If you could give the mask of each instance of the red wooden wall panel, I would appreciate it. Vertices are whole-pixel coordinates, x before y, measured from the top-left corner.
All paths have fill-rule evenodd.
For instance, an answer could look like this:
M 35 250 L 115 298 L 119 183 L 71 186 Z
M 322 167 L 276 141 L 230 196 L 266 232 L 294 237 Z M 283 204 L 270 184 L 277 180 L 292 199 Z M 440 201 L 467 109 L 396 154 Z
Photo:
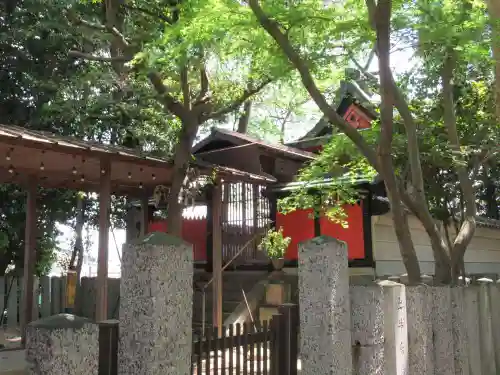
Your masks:
M 195 261 L 206 261 L 207 259 L 206 251 L 207 235 L 207 220 L 203 218 L 201 219 L 183 219 L 182 230 L 182 236 L 183 240 L 193 245 L 193 256 Z M 166 232 L 167 228 L 166 221 L 162 220 L 162 221 L 149 222 L 149 232 Z
M 297 210 L 285 215 L 277 212 L 276 219 L 276 229 L 283 228 L 283 235 L 286 237 L 291 237 L 291 242 L 285 255 L 285 259 L 290 260 L 298 260 L 298 244 L 309 239 L 314 238 L 314 219 L 311 217 L 312 213 L 312 209 L 307 210 Z
M 364 259 L 365 255 L 365 249 L 363 223 L 363 214 L 361 205 L 346 205 L 344 209 L 348 215 L 346 220 L 348 223 L 348 227 L 344 228 L 339 224 L 333 222 L 324 217 L 319 218 L 320 222 L 321 234 L 335 238 L 345 242 L 348 246 L 348 257 L 350 260 L 355 259 Z

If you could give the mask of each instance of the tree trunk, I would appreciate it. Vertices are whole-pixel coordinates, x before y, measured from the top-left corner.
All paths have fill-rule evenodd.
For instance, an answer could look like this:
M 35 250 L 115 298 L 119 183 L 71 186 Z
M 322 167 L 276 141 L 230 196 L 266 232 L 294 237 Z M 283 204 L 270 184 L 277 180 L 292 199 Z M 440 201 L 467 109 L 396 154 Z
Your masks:
M 248 131 L 249 120 L 251 115 L 252 101 L 249 100 L 244 103 L 243 108 L 243 112 L 239 118 L 237 132 L 239 133 L 246 134 Z
M 459 160 L 454 166 L 463 195 L 465 209 L 463 221 L 459 231 L 454 241 L 453 247 L 451 250 L 451 264 L 453 281 L 456 282 L 461 270 L 465 252 L 474 235 L 476 227 L 476 218 L 477 210 L 473 185 L 467 170 L 464 166 L 464 160 Z M 447 131 L 448 139 L 451 148 L 455 155 L 461 156 L 461 147 L 457 129 L 455 110 L 455 106 L 453 98 L 453 83 L 455 64 L 455 51 L 450 48 L 445 55 L 442 75 L 443 93 L 444 124 Z
M 172 181 L 168 197 L 167 220 L 167 231 L 171 234 L 180 237 L 182 236 L 182 214 L 184 206 L 180 199 L 180 194 L 182 190 L 191 159 L 191 149 L 197 133 L 199 125 L 193 113 L 189 118 L 182 122 L 182 128 L 179 135 L 179 140 L 174 149 L 174 168 L 172 174 Z
M 406 213 L 403 206 L 392 158 L 393 124 L 394 90 L 392 84 L 392 74 L 390 71 L 390 24 L 392 5 L 391 0 L 383 0 L 378 3 L 376 11 L 376 23 L 377 45 L 380 75 L 381 99 L 381 132 L 377 154 L 379 161 L 380 170 L 386 186 L 387 192 L 391 206 L 391 213 L 395 230 L 399 245 L 401 255 L 408 274 L 409 282 L 413 284 L 420 282 L 421 277 L 419 264 L 411 236 Z

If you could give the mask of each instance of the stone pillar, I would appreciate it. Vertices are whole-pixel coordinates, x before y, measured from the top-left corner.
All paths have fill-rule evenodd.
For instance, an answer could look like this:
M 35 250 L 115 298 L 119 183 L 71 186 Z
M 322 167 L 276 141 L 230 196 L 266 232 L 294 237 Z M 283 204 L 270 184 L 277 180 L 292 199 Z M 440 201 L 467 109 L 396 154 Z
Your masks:
M 492 312 L 492 325 L 494 348 L 497 369 L 500 369 L 500 289 L 500 285 L 497 283 L 492 283 L 490 286 L 491 310 Z
M 191 367 L 192 336 L 193 266 L 192 246 L 177 238 L 163 233 L 155 232 L 124 246 L 122 258 L 121 285 L 120 292 L 119 365 L 118 374 L 125 375 L 190 375 Z
M 383 287 L 384 299 L 383 309 L 384 313 L 384 338 L 385 336 L 384 346 L 385 374 L 406 375 L 408 372 L 408 336 L 407 319 L 406 296 L 406 287 L 402 284 L 389 281 L 383 281 L 379 284 Z
M 481 364 L 480 332 L 479 325 L 479 287 L 475 286 L 469 286 L 464 289 L 465 309 L 465 315 L 467 335 L 468 340 L 467 343 L 470 371 L 470 375 L 482 375 Z
M 482 375 L 497 374 L 496 369 L 493 335 L 492 315 L 490 293 L 490 285 L 494 282 L 490 279 L 482 278 L 476 281 L 480 284 L 479 289 L 479 323 L 480 341 L 481 359 Z
M 30 323 L 26 330 L 26 360 L 28 364 L 28 375 L 98 375 L 99 348 L 99 327 L 88 319 L 68 314 L 59 314 Z
M 441 375 L 455 375 L 454 346 L 452 319 L 453 321 L 451 287 L 433 287 L 433 298 L 432 325 L 434 337 L 434 347 L 435 369 L 435 373 Z
M 320 236 L 299 245 L 299 271 L 300 339 L 301 375 L 333 374 L 338 375 L 352 375 L 351 323 L 350 318 L 351 313 L 349 297 L 349 281 L 347 247 L 345 243 L 326 236 Z
M 432 288 L 424 284 L 419 286 L 407 286 L 406 291 L 407 323 L 408 333 L 409 369 L 409 375 L 434 375 L 434 357 L 432 325 L 431 319 L 432 313 Z
M 468 348 L 467 350 L 468 343 L 465 313 L 465 295 L 464 297 L 465 288 L 461 287 L 455 287 L 451 289 L 452 309 L 452 319 L 453 337 L 454 353 L 455 375 L 470 375 Z
M 351 313 L 351 331 L 352 335 L 354 375 L 384 375 L 384 291 L 379 285 L 355 285 L 350 287 Z

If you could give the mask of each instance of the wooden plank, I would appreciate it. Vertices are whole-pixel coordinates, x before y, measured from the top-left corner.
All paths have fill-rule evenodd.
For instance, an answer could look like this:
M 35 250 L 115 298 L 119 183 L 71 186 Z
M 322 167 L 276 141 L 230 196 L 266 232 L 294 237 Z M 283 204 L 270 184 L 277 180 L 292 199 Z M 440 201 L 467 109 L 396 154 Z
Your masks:
M 23 300 L 23 309 L 21 315 L 21 327 L 22 341 L 24 344 L 25 334 L 25 329 L 28 324 L 33 321 L 33 293 L 36 256 L 37 215 L 36 210 L 37 187 L 37 182 L 34 177 L 30 177 L 28 185 L 26 187 L 27 192 L 26 209 L 25 238 L 24 261 L 23 290 L 22 298 Z
M 61 313 L 61 279 L 58 277 L 52 277 L 51 280 L 51 315 L 55 315 Z
M 60 300 L 60 306 L 61 311 L 59 312 L 63 313 L 67 312 L 67 277 L 65 276 L 61 276 L 60 279 L 60 292 L 59 296 Z
M 50 277 L 46 276 L 42 276 L 40 279 L 41 293 L 41 313 L 42 319 L 51 315 L 51 281 Z
M 10 292 L 8 296 L 7 307 L 7 312 L 8 320 L 7 324 L 8 328 L 12 329 L 17 328 L 18 324 L 18 279 L 15 277 L 8 277 L 8 287 L 7 292 L 10 288 Z
M 6 280 L 8 280 L 4 277 L 0 277 L 0 317 L 3 317 L 1 318 L 0 319 L 0 329 L 3 325 L 4 314 L 4 310 L 6 309 L 6 306 L 4 306 L 4 302 L 6 291 Z
M 212 233 L 213 245 L 213 289 L 213 325 L 218 328 L 218 336 L 222 335 L 223 324 L 222 295 L 223 288 L 222 271 L 222 239 L 221 216 L 222 194 L 222 190 L 220 181 L 216 181 L 213 187 L 212 204 L 212 219 L 213 229 Z
M 35 276 L 33 282 L 33 296 L 32 317 L 33 321 L 35 321 L 39 319 L 39 297 L 40 295 L 39 278 Z
M 109 237 L 109 220 L 111 204 L 111 165 L 109 159 L 101 159 L 101 174 L 100 181 L 99 204 L 99 240 L 97 280 L 96 291 L 97 289 L 96 312 L 96 321 L 99 322 L 106 320 L 108 315 L 107 302 L 108 255 Z

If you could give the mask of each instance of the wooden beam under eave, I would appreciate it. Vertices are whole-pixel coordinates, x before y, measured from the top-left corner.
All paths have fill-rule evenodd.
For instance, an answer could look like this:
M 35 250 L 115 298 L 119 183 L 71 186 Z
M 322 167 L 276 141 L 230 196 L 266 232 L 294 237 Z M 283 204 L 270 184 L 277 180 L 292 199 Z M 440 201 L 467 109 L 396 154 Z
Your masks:
M 222 302 L 223 295 L 222 258 L 222 229 L 221 225 L 222 191 L 222 186 L 220 180 L 218 180 L 213 184 L 212 203 L 212 238 L 213 244 L 212 248 L 213 280 L 213 325 L 218 328 L 219 338 L 222 334 L 223 317 Z
M 23 304 L 23 311 L 21 311 L 21 324 L 22 342 L 24 346 L 26 335 L 26 328 L 29 323 L 38 318 L 33 316 L 34 286 L 34 280 L 36 257 L 36 244 L 37 216 L 36 209 L 37 187 L 37 181 L 35 177 L 30 177 L 29 182 L 26 187 L 27 192 L 26 211 L 25 236 L 24 266 L 23 285 L 23 292 L 22 296 Z
M 99 230 L 97 280 L 96 322 L 100 322 L 108 319 L 107 297 L 108 259 L 109 233 L 111 201 L 111 164 L 108 158 L 100 161 L 101 169 L 99 199 Z

